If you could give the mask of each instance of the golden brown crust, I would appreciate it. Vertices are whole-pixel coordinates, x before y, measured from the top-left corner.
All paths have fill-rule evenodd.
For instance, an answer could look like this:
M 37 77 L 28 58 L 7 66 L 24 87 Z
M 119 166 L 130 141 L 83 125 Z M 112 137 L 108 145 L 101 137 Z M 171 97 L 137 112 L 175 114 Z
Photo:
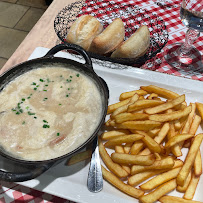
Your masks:
M 145 25 L 143 26 L 142 26 L 128 39 L 124 42 L 112 53 L 111 57 L 116 58 L 137 58 L 145 54 L 150 44 L 150 33 L 147 26 Z
M 102 32 L 103 28 L 103 27 L 99 21 L 94 17 L 89 15 L 84 15 L 82 16 L 81 16 L 75 21 L 71 27 L 67 36 L 66 41 L 73 44 L 76 44 L 82 47 L 87 51 L 88 51 L 93 39 L 99 34 Z
M 117 18 L 100 34 L 96 37 L 94 39 L 92 42 L 90 49 L 90 51 L 96 53 L 101 54 L 105 54 L 113 51 L 123 42 L 125 34 L 125 30 L 124 25 L 121 19 Z

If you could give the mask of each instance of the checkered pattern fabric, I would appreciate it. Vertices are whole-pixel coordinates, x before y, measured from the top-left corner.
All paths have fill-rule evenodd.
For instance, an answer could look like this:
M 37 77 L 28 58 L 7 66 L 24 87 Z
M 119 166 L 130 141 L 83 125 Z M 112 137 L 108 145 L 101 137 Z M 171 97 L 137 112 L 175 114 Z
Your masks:
M 124 7 L 128 11 L 129 5 L 134 5 L 152 12 L 161 17 L 166 24 L 169 35 L 169 40 L 167 45 L 177 42 L 181 42 L 184 40 L 186 31 L 187 30 L 181 22 L 179 15 L 181 0 L 128 0 L 91 0 L 87 0 L 79 15 L 95 13 L 97 17 L 102 18 L 105 22 L 107 14 L 112 16 L 116 18 L 119 11 L 120 6 Z M 35 203 L 39 202 L 42 203 L 73 203 L 73 202 L 47 194 L 12 183 L 1 182 L 0 191 L 0 203 L 16 203 L 20 202 Z M 148 69 L 168 74 L 189 78 L 191 79 L 203 81 L 203 74 L 195 73 L 192 71 L 187 72 L 179 70 L 178 71 L 170 67 L 166 62 L 163 57 L 164 51 L 160 52 L 153 58 L 145 63 L 141 68 Z M 200 52 L 203 56 L 203 36 L 202 34 L 194 44 L 194 45 Z M 186 5 L 198 11 L 202 11 L 202 0 L 195 0 L 196 4 L 188 4 Z M 123 19 L 125 19 L 125 12 L 123 13 L 119 13 L 123 15 Z M 126 19 L 126 22 L 130 21 L 130 19 Z M 186 0 L 186 4 L 189 1 Z
M 185 4 L 185 8 L 196 12 L 203 12 L 203 7 L 202 0 L 194 0 L 192 1 L 188 0 L 184 0 Z
M 57 197 L 49 194 L 25 187 L 14 183 L 10 183 L 1 181 L 0 184 L 0 203 L 24 203 L 22 202 L 29 203 L 74 203 L 74 202 Z

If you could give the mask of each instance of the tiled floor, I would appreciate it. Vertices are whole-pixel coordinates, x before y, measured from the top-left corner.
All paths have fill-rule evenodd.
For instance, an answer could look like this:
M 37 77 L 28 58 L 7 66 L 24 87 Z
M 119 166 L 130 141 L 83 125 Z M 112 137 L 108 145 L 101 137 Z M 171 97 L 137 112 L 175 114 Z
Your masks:
M 45 0 L 0 0 L 0 70 L 6 62 L 23 40 L 42 15 L 46 9 L 47 7 Z

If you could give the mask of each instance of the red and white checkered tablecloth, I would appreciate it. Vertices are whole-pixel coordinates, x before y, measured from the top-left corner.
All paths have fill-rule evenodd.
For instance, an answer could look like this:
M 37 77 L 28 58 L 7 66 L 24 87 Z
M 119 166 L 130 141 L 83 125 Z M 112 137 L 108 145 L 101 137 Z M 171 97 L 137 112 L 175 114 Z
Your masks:
M 82 9 L 80 14 L 91 14 L 92 12 L 96 13 L 101 18 L 105 18 L 106 15 L 110 15 L 114 12 L 116 8 L 112 9 L 107 9 L 111 4 L 115 4 L 126 6 L 130 5 L 134 5 L 154 13 L 161 17 L 166 24 L 169 35 L 168 45 L 177 42 L 181 42 L 185 39 L 186 28 L 181 22 L 179 15 L 181 0 L 131 0 L 100 0 L 94 1 L 90 0 L 86 0 L 86 2 Z M 52 202 L 57 203 L 71 203 L 71 201 L 67 200 L 32 189 L 19 185 L 12 183 L 1 182 L 0 191 L 0 203 L 16 203 L 20 202 L 35 203 L 48 203 Z M 163 58 L 163 51 L 155 57 L 145 63 L 141 68 L 148 69 L 160 72 L 188 78 L 203 81 L 203 74 L 180 71 L 175 70 L 170 67 Z M 203 36 L 202 34 L 194 44 L 194 45 L 200 52 L 203 56 Z M 197 0 L 197 2 L 203 0 Z M 200 3 L 197 5 L 203 5 Z M 103 10 L 104 12 L 100 11 Z

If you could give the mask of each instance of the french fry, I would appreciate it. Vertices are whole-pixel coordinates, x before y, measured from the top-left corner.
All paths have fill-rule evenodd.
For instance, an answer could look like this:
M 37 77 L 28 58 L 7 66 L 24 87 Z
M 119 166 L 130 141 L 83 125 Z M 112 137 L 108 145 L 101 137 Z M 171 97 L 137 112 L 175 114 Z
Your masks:
M 113 162 L 106 150 L 100 138 L 99 137 L 98 142 L 100 155 L 102 159 L 105 164 L 109 169 L 111 171 L 117 176 L 121 178 L 129 176 L 128 175 L 128 174 L 120 165 Z
M 159 201 L 163 203 L 203 203 L 199 201 L 189 200 L 185 200 L 179 197 L 171 196 L 164 196 L 160 198 Z
M 137 94 L 133 95 L 130 99 L 130 100 L 127 104 L 122 106 L 118 108 L 111 114 L 111 118 L 113 118 L 117 115 L 119 115 L 119 114 L 127 111 L 129 105 L 133 104 L 135 102 L 139 99 L 139 95 Z
M 177 144 L 175 144 L 175 145 L 171 147 L 171 152 L 177 157 L 178 157 L 182 156 L 182 153 L 179 145 Z M 173 122 L 170 122 L 170 129 L 168 135 L 168 140 L 173 137 L 176 136 L 175 127 Z
M 145 109 L 144 112 L 148 114 L 154 114 L 162 112 L 172 108 L 175 106 L 179 105 L 180 104 L 184 101 L 185 101 L 185 95 L 180 95 L 182 96 L 177 97 L 174 99 L 163 104 L 161 104 L 157 106 Z
M 137 154 L 143 149 L 144 145 L 143 141 L 141 140 L 137 141 L 132 145 L 130 152 L 130 154 L 135 155 Z
M 112 153 L 111 156 L 112 160 L 116 163 L 123 164 L 138 164 L 142 166 L 146 166 L 151 165 L 155 162 L 155 156 L 153 154 L 145 156 L 137 155 L 124 154 L 118 153 Z
M 169 123 L 164 123 L 164 124 L 158 134 L 154 139 L 159 145 L 164 139 L 168 133 L 169 129 Z
M 131 133 L 127 130 L 123 130 L 125 129 L 121 130 L 123 129 L 119 130 L 114 130 L 105 132 L 101 135 L 101 139 L 104 140 L 109 140 L 117 137 L 127 135 Z
M 180 120 L 175 120 L 174 123 L 175 130 L 180 130 L 182 126 Z
M 152 85 L 148 85 L 150 86 L 142 86 L 140 87 L 141 89 L 146 91 L 148 93 L 153 93 L 157 94 L 162 97 L 168 99 L 173 99 L 179 96 L 180 95 L 176 93 L 166 89 L 158 87 L 159 86 Z
M 114 118 L 116 123 L 122 123 L 126 121 L 139 120 L 146 120 L 148 119 L 148 115 L 143 113 L 122 113 L 120 114 L 115 116 Z
M 92 152 L 90 149 L 85 151 L 84 151 L 77 154 L 73 156 L 67 161 L 66 165 L 67 165 L 69 166 L 77 163 L 91 158 Z
M 116 146 L 115 147 L 115 152 L 120 153 L 125 153 L 123 147 L 124 146 L 118 145 Z
M 184 193 L 188 187 L 189 184 L 192 176 L 192 172 L 190 171 L 187 178 L 186 179 L 186 180 L 183 186 L 181 186 L 177 185 L 177 189 L 176 187 L 177 191 L 182 192 Z
M 157 136 L 160 131 L 160 128 L 156 128 L 148 131 L 148 135 L 151 137 L 153 137 Z
M 195 176 L 199 177 L 202 173 L 202 163 L 201 154 L 200 150 L 198 150 L 197 155 L 194 162 L 194 172 Z
M 126 143 L 124 147 L 124 151 L 126 154 L 130 154 L 129 153 L 133 144 L 133 142 L 131 143 Z
M 145 95 L 148 93 L 146 91 L 142 90 L 133 90 L 135 91 L 126 92 L 122 93 L 119 98 L 120 101 L 125 100 L 131 97 L 135 94 L 141 95 Z
M 200 146 L 203 139 L 203 134 L 199 134 L 195 136 L 194 141 L 193 141 L 186 158 L 183 166 L 180 172 L 177 177 L 177 184 L 181 186 L 183 186 L 186 179 L 194 163 L 194 161 Z
M 143 138 L 143 135 L 137 134 L 129 134 L 131 135 L 120 136 L 116 138 L 114 138 L 110 140 L 105 143 L 105 147 L 109 147 L 117 145 L 121 145 L 123 143 L 130 143 L 134 142 Z
M 165 148 L 167 150 L 177 144 L 181 142 L 191 138 L 195 136 L 192 134 L 180 134 L 175 136 L 174 136 L 170 138 L 168 142 L 166 143 Z
M 105 180 L 106 180 L 114 186 L 123 192 L 133 197 L 138 198 L 144 194 L 144 192 L 131 186 L 124 183 L 118 178 L 115 175 L 108 171 L 102 166 L 102 173 Z
M 176 111 L 169 113 L 161 114 L 149 115 L 149 120 L 161 122 L 164 122 L 176 120 L 188 115 L 191 111 L 191 106 L 186 107 L 185 109 Z
M 138 111 L 146 108 L 153 107 L 159 105 L 163 103 L 163 101 L 153 100 L 148 100 L 142 99 L 144 100 L 139 100 L 132 104 L 128 106 L 127 112 L 129 112 Z
M 197 115 L 195 115 L 189 130 L 189 134 L 194 134 L 195 135 L 198 128 L 201 122 L 201 117 L 200 117 Z M 182 148 L 182 146 L 186 148 L 189 148 L 191 144 L 191 140 L 186 140 L 183 145 L 183 143 L 179 144 L 181 145 Z
M 110 121 L 111 123 L 112 119 L 110 119 L 105 122 L 105 126 L 110 126 Z
M 154 93 L 152 93 L 146 98 L 149 99 L 154 99 L 158 97 L 158 95 Z
M 151 192 L 146 195 L 141 196 L 139 199 L 142 203 L 151 203 L 155 202 L 163 196 L 169 192 L 176 188 L 177 184 L 176 185 L 176 180 L 174 179 L 172 180 L 171 180 L 167 182 L 162 185 L 161 185 Z
M 124 122 L 120 125 L 116 125 L 119 127 L 122 127 L 128 129 L 133 129 L 147 131 L 155 128 L 161 125 L 161 123 L 156 121 L 146 120 L 142 121 L 128 121 Z
M 158 143 L 156 141 L 146 134 L 142 139 L 142 140 L 144 143 L 152 153 L 153 152 L 161 153 L 162 149 Z
M 124 150 L 123 146 L 118 146 L 120 145 L 116 146 L 115 147 L 115 152 L 118 153 L 125 153 Z M 130 174 L 131 169 L 130 168 L 128 165 L 121 165 L 124 170 L 129 174 Z
M 193 120 L 189 130 L 189 134 L 194 134 L 195 135 L 198 128 L 201 122 L 201 117 L 197 115 L 195 115 L 194 118 L 194 120 Z
M 161 160 L 156 160 L 152 165 L 148 166 L 133 165 L 131 168 L 131 175 L 137 174 L 137 173 L 151 170 L 160 169 L 158 170 L 163 169 L 169 169 L 173 168 L 174 164 L 174 161 L 172 157 L 169 157 L 165 158 Z
M 139 100 L 144 100 L 145 98 L 142 94 L 140 97 L 139 95 Z
M 147 155 L 151 154 L 151 150 L 150 152 L 149 148 L 145 148 L 144 150 L 137 154 L 140 155 Z
M 196 189 L 197 186 L 199 181 L 200 177 L 196 177 L 194 173 L 193 172 L 191 180 L 185 193 L 183 197 L 184 199 L 191 200 L 193 199 Z
M 116 110 L 118 108 L 129 103 L 130 99 L 130 98 L 123 100 L 119 102 L 108 106 L 107 114 L 109 114 Z
M 198 111 L 200 115 L 202 120 L 203 120 L 203 104 L 201 103 L 196 102 L 196 106 Z
M 165 123 L 162 127 L 158 134 L 154 139 L 155 142 L 159 144 L 161 143 L 167 134 L 169 130 L 169 123 Z M 141 153 L 140 151 L 139 155 L 148 155 L 152 152 L 147 148 L 145 148 Z
M 110 119 L 104 124 L 107 126 L 112 126 L 112 127 L 116 125 L 115 120 Z
M 192 123 L 193 118 L 195 113 L 196 108 L 196 104 L 195 103 L 191 103 L 191 106 L 192 108 L 187 120 L 182 131 L 182 133 L 189 133 L 190 127 Z
M 133 175 L 128 178 L 128 183 L 133 186 L 136 186 L 149 178 L 150 178 L 158 174 L 160 174 L 166 171 L 167 170 L 169 169 L 164 169 L 162 170 L 157 170 L 147 171 L 141 172 L 137 174 Z M 175 163 L 173 167 L 174 168 L 181 167 L 183 164 L 184 163 L 180 160 L 176 160 L 174 161 Z
M 165 171 L 166 170 L 157 170 L 153 171 L 147 171 L 141 172 L 137 174 L 133 175 L 128 178 L 128 184 L 130 184 L 132 186 L 136 186 L 146 180 L 154 176 L 155 175 L 159 174 Z
M 178 167 L 183 166 L 183 161 L 178 159 L 176 159 L 174 160 L 174 164 L 173 168 L 177 168 Z
M 177 177 L 178 174 L 181 168 L 179 167 L 180 168 L 175 168 L 170 170 L 170 171 L 165 172 L 151 179 L 145 183 L 141 185 L 140 186 L 141 189 L 145 191 L 152 190 L 162 184 Z
M 173 107 L 174 110 L 182 110 L 187 107 L 187 103 L 185 102 L 182 103 L 178 105 Z
M 160 155 L 158 153 L 154 153 L 156 161 L 157 160 L 161 160 L 162 159 Z

